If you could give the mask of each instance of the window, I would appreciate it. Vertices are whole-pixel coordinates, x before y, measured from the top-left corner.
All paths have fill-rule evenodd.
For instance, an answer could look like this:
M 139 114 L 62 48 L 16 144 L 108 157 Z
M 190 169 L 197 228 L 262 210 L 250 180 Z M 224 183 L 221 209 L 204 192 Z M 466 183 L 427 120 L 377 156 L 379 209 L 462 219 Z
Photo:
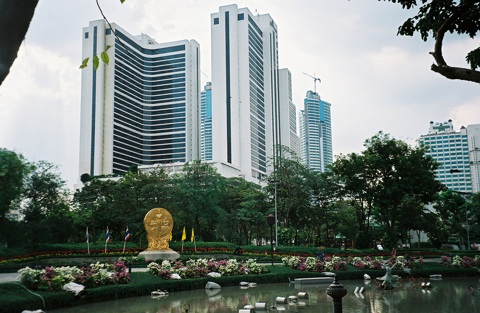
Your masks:
M 84 38 L 87 39 L 89 38 L 89 34 L 87 31 L 84 35 Z
M 109 29 L 106 29 L 106 35 L 110 35 L 112 31 L 111 28 L 107 28 Z
M 244 20 L 244 13 L 240 13 L 239 15 L 238 13 L 238 20 Z
M 218 25 L 219 23 L 219 18 L 214 18 L 214 25 Z

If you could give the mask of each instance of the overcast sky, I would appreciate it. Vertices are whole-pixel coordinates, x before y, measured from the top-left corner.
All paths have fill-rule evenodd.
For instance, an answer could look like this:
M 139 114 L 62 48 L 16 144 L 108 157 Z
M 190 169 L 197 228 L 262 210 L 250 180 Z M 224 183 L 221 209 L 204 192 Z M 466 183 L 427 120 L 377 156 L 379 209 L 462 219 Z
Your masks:
M 307 90 L 314 88 L 314 81 L 303 72 L 322 78 L 316 89 L 321 98 L 331 103 L 334 155 L 363 151 L 363 142 L 381 130 L 412 144 L 421 135 L 427 133 L 430 121 L 440 122 L 452 119 L 456 131 L 463 125 L 480 123 L 480 86 L 475 83 L 449 80 L 429 70 L 434 59 L 427 53 L 433 50 L 433 41 L 423 42 L 419 36 L 407 37 L 396 36 L 398 26 L 415 12 L 404 11 L 398 4 L 374 0 L 289 0 L 239 1 L 235 2 L 210 0 L 127 0 L 122 6 L 119 0 L 100 0 L 105 16 L 133 35 L 147 34 L 159 42 L 193 39 L 200 43 L 202 80 L 208 82 L 210 75 L 210 14 L 218 11 L 219 6 L 235 3 L 241 8 L 246 7 L 253 13 L 270 14 L 278 26 L 280 68 L 290 68 L 293 84 L 293 100 L 298 110 L 303 108 L 303 99 Z M 71 189 L 78 178 L 81 70 L 80 71 L 82 30 L 90 21 L 102 18 L 94 0 L 40 0 L 25 40 L 9 75 L 0 87 L 0 146 L 21 153 L 30 161 L 45 160 L 56 164 Z M 478 46 L 478 42 L 465 37 L 447 35 L 444 47 L 444 56 L 450 65 L 465 66 L 465 53 Z

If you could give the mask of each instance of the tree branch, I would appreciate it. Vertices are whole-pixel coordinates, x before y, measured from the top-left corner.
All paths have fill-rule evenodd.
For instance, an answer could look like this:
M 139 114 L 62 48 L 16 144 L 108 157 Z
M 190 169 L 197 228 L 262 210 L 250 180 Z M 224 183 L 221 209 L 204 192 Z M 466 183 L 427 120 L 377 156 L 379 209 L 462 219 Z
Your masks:
M 431 70 L 447 78 L 463 80 L 480 83 L 480 72 L 465 68 L 452 67 L 447 64 L 443 56 L 442 47 L 445 34 L 449 30 L 456 20 L 464 14 L 470 9 L 471 9 L 476 1 L 463 3 L 457 6 L 456 10 L 450 15 L 436 32 L 434 50 L 431 54 L 434 57 L 436 64 L 432 64 Z
M 431 70 L 447 78 L 455 80 L 455 79 L 469 81 L 477 83 L 480 83 L 480 72 L 478 71 L 465 68 L 453 67 L 447 65 L 439 66 L 435 64 L 431 64 Z

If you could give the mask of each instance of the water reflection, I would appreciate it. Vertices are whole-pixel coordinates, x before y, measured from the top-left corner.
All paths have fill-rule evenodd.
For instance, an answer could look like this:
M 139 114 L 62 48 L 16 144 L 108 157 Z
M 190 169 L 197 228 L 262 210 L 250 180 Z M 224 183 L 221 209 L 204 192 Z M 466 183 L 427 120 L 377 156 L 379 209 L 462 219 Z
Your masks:
M 149 296 L 138 297 L 92 304 L 63 309 L 49 310 L 49 312 L 63 313 L 80 312 L 104 312 L 108 313 L 119 312 L 138 313 L 183 312 L 189 307 L 189 312 L 201 313 L 212 312 L 218 313 L 235 312 L 249 304 L 266 303 L 268 310 L 273 304 L 277 312 L 332 312 L 332 302 L 325 292 L 328 285 L 295 285 L 286 283 L 278 284 L 258 285 L 252 288 L 226 287 L 219 290 L 199 290 L 171 293 L 166 297 L 153 299 Z M 446 278 L 439 281 L 431 281 L 432 287 L 428 289 L 420 287 L 420 281 L 409 281 L 401 283 L 396 290 L 390 291 L 377 290 L 375 284 L 362 281 L 340 281 L 349 292 L 343 300 L 343 312 L 348 313 L 360 312 L 365 313 L 436 312 L 440 313 L 463 312 L 475 313 L 480 300 L 479 278 Z M 287 297 L 297 295 L 300 291 L 309 293 L 309 299 L 298 299 L 298 303 L 276 304 L 274 300 L 278 297 Z M 364 287 L 364 293 L 353 292 L 359 287 Z

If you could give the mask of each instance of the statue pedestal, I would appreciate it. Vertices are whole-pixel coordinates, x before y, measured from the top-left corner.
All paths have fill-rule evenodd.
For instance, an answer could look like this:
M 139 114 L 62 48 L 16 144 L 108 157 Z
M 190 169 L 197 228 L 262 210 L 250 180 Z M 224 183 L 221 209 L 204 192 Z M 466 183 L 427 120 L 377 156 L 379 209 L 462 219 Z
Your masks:
M 166 260 L 175 260 L 179 258 L 180 257 L 179 253 L 176 252 L 170 249 L 165 249 L 167 250 L 146 250 L 142 252 L 138 253 L 140 257 L 144 257 L 146 261 L 155 261 L 159 259 Z

